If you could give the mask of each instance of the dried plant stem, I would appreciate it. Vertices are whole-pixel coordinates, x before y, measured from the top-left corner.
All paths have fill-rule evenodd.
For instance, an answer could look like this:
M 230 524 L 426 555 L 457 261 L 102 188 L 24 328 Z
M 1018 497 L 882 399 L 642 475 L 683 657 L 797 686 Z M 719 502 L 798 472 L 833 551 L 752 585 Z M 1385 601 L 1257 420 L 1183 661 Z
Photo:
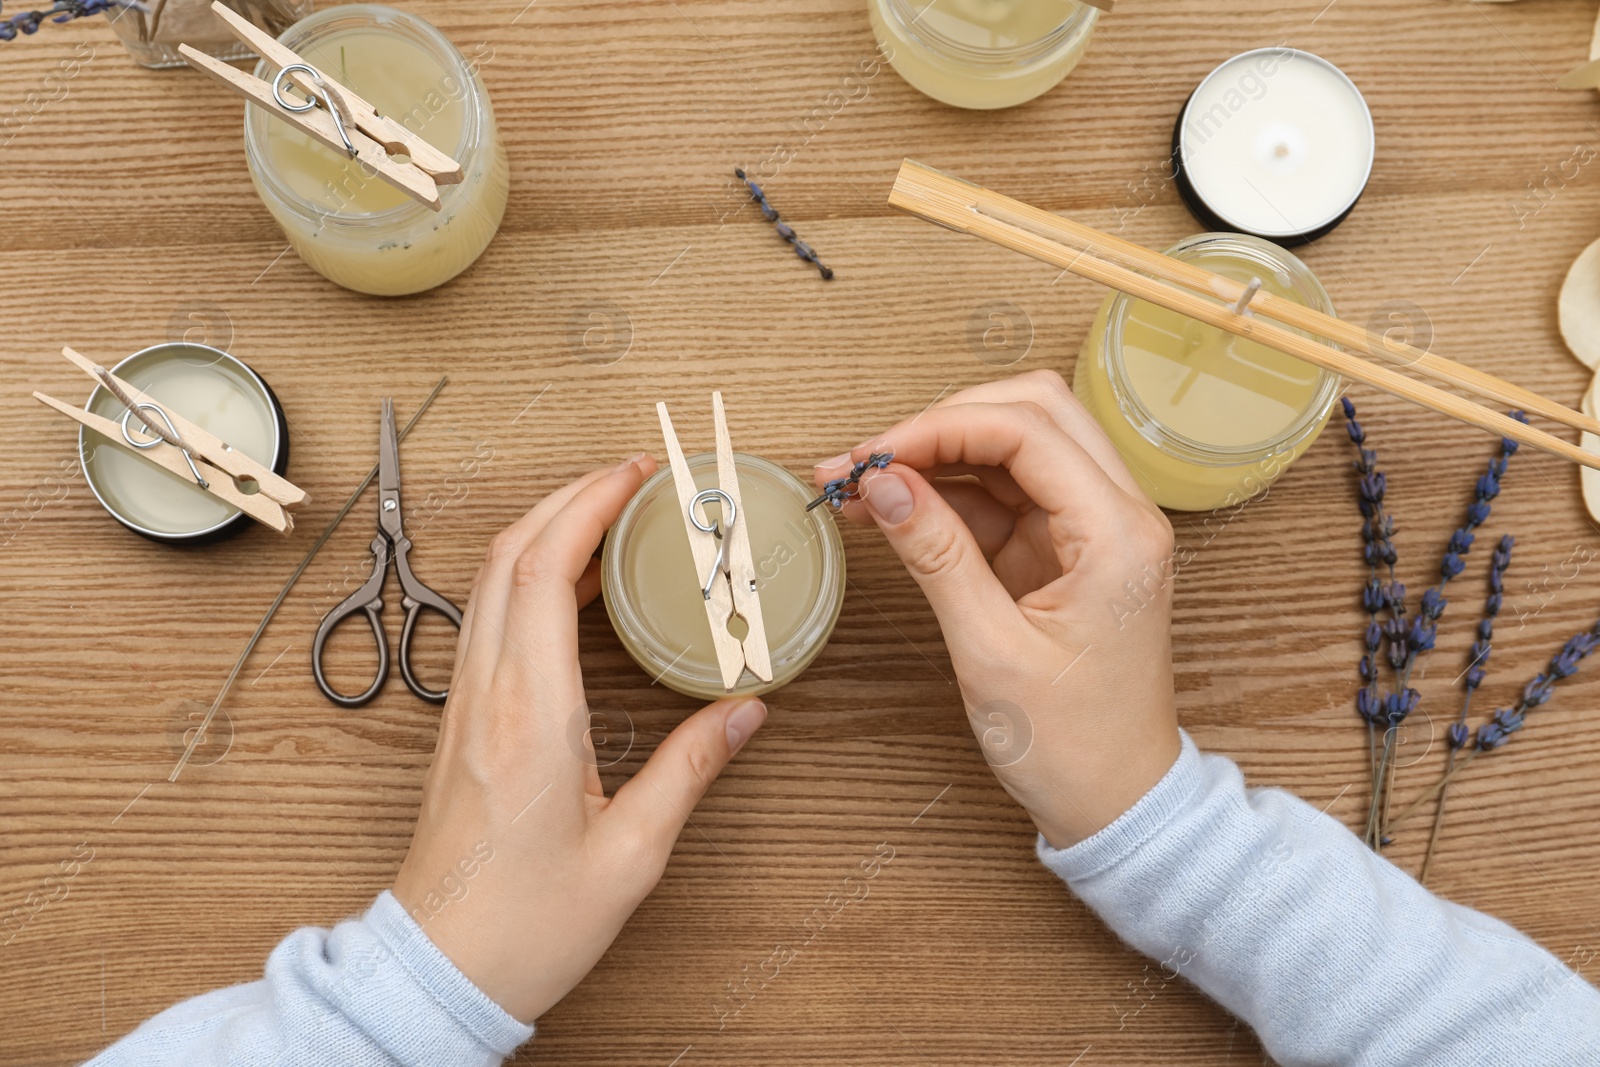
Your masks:
M 1454 767 L 1450 769 L 1390 821 L 1390 827 L 1406 820 L 1424 804 L 1443 791 L 1456 776 L 1483 750 L 1476 748 L 1469 750 L 1456 761 Z
M 1449 751 L 1444 776 L 1445 784 L 1440 787 L 1439 798 L 1434 820 L 1418 877 L 1420 883 L 1425 884 L 1429 873 L 1443 824 L 1448 794 L 1447 783 L 1456 766 L 1459 749 L 1452 745 Z M 1474 689 L 1467 689 L 1458 721 L 1464 723 L 1469 713 Z
M 1445 787 L 1441 787 L 1434 820 L 1418 877 L 1419 883 L 1425 885 L 1428 877 L 1443 823 L 1448 793 Z M 1456 750 L 1452 749 L 1449 756 L 1445 773 L 1447 777 L 1454 769 Z

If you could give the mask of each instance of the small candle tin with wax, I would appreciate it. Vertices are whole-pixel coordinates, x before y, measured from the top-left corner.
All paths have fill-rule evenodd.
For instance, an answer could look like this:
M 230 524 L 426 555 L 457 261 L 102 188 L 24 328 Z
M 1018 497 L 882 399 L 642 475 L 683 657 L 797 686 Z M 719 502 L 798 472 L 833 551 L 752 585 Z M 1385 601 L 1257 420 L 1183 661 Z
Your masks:
M 670 468 L 663 467 L 644 484 L 607 535 L 602 557 L 602 594 L 610 619 L 623 645 L 651 678 L 678 692 L 706 700 L 768 692 L 792 681 L 815 659 L 829 639 L 841 609 L 845 586 L 845 564 L 842 540 L 831 518 L 805 510 L 813 491 L 784 468 L 757 456 L 733 453 L 743 502 L 737 520 L 747 525 L 773 675 L 771 682 L 763 682 L 747 671 L 733 690 L 724 687 L 701 589 L 687 542 L 681 505 Z M 708 452 L 686 458 L 696 485 L 705 490 L 718 486 L 717 454 Z
M 881 49 L 904 80 L 921 92 L 946 104 L 971 109 L 993 109 L 1013 106 L 1035 98 L 1057 85 L 1075 68 L 1086 50 L 1101 10 L 1075 0 L 868 0 L 869 17 Z
M 1340 377 L 1280 351 L 1115 291 L 1103 303 L 1085 339 L 1074 370 L 1073 391 L 1108 434 L 1141 487 L 1163 508 L 1201 512 L 1235 505 L 1264 491 L 1318 437 L 1337 399 Z M 1259 279 L 1262 290 L 1333 316 L 1331 298 L 1313 273 L 1293 254 L 1265 240 L 1244 235 L 1219 233 L 1194 236 L 1168 249 L 1166 254 L 1247 285 Z
M 1243 53 L 1216 67 L 1198 86 L 1180 111 L 1173 133 L 1172 164 L 1177 188 L 1194 216 L 1208 229 L 1245 233 L 1287 245 L 1310 242 L 1330 232 L 1350 214 L 1368 183 L 1375 158 L 1375 126 L 1363 95 L 1339 67 L 1309 52 L 1274 46 Z
M 242 361 L 221 350 L 198 344 L 180 342 L 156 345 L 132 354 L 112 368 L 112 373 L 195 425 L 226 439 L 231 446 L 280 475 L 287 473 L 290 435 L 280 402 L 266 382 Z M 97 431 L 80 428 L 79 453 L 87 483 L 103 507 L 125 527 L 148 538 L 172 544 L 208 543 L 239 531 L 251 521 L 245 514 L 192 482 L 103 439 Z M 96 386 L 84 409 L 120 421 L 127 408 L 103 386 Z
M 441 285 L 471 265 L 489 244 L 503 217 L 509 190 L 509 166 L 488 94 L 477 74 L 481 59 L 468 61 L 437 29 L 414 15 L 380 5 L 356 4 L 326 8 L 292 25 L 278 41 L 372 105 L 378 112 L 461 164 L 462 181 L 439 185 L 437 212 L 381 179 L 370 165 L 326 145 L 264 107 L 246 107 L 245 144 L 249 172 L 259 195 L 302 260 L 331 281 L 358 292 L 388 296 L 412 294 Z M 264 60 L 256 67 L 255 76 L 269 83 L 278 72 Z

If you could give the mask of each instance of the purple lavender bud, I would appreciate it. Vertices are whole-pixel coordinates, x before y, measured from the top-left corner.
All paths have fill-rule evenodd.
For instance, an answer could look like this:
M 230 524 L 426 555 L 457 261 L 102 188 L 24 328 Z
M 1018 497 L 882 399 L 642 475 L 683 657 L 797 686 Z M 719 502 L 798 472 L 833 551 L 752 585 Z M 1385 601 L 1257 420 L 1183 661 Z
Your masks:
M 1381 545 L 1382 550 L 1381 554 L 1383 562 L 1387 565 L 1391 567 L 1395 565 L 1397 561 L 1397 551 L 1391 542 L 1386 542 Z
M 1496 713 L 1493 719 L 1494 725 L 1505 734 L 1513 733 L 1521 729 L 1525 722 L 1525 715 L 1521 712 L 1514 709 L 1502 709 Z
M 1483 524 L 1492 513 L 1489 504 L 1479 501 L 1468 506 L 1468 522 L 1475 527 Z
M 1382 626 L 1376 622 L 1368 623 L 1365 632 L 1365 646 L 1368 653 L 1376 653 L 1381 646 L 1382 634 Z
M 1475 495 L 1481 501 L 1493 500 L 1500 492 L 1499 480 L 1491 470 L 1478 478 L 1475 485 Z
M 1384 585 L 1375 579 L 1369 579 L 1364 587 L 1362 596 L 1364 609 L 1369 614 L 1378 614 L 1388 606 L 1388 596 Z
M 1490 597 L 1486 599 L 1485 610 L 1487 615 L 1493 617 L 1498 615 L 1502 606 L 1502 595 L 1497 589 Z
M 1367 688 L 1357 690 L 1356 705 L 1358 715 L 1369 722 L 1376 722 L 1376 700 L 1371 690 Z
M 1375 450 L 1360 449 L 1358 453 L 1359 458 L 1356 464 L 1358 470 L 1367 473 L 1376 470 L 1377 458 L 1377 454 Z
M 1434 648 L 1436 636 L 1436 626 L 1429 622 L 1427 616 L 1419 615 L 1414 618 L 1408 638 L 1410 649 L 1414 652 L 1428 651 Z
M 1453 532 L 1447 544 L 1447 552 L 1464 555 L 1469 552 L 1475 540 L 1475 536 L 1468 530 L 1461 527 Z
M 1547 702 L 1553 694 L 1552 687 L 1548 678 L 1541 674 L 1535 676 L 1524 688 L 1521 701 L 1524 707 L 1537 707 Z
M 1419 693 L 1414 689 L 1409 688 L 1402 693 L 1389 694 L 1385 699 L 1384 706 L 1385 715 L 1390 725 L 1399 725 L 1417 706 L 1419 699 Z
M 1459 749 L 1465 746 L 1468 740 L 1468 729 L 1464 723 L 1458 722 L 1450 726 L 1447 736 L 1451 748 Z
M 1492 723 L 1486 723 L 1478 728 L 1477 735 L 1477 747 L 1486 750 L 1491 750 L 1499 747 L 1505 743 L 1506 737 L 1505 732 Z
M 1493 635 L 1493 621 L 1489 618 L 1481 619 L 1477 628 L 1478 642 L 1473 645 L 1474 653 L 1482 647 L 1486 648 Z
M 1450 580 L 1460 575 L 1465 568 L 1465 562 L 1455 552 L 1447 552 L 1441 563 L 1441 576 L 1443 580 Z
M 1358 671 L 1359 675 L 1362 681 L 1369 684 L 1376 681 L 1377 672 L 1371 656 L 1365 655 L 1359 660 Z
M 1397 615 L 1405 614 L 1404 602 L 1406 594 L 1406 587 L 1403 583 L 1396 581 L 1390 583 L 1388 591 L 1389 605 Z
M 1356 414 L 1356 409 L 1351 400 L 1347 397 L 1341 397 L 1340 399 L 1344 415 L 1348 419 L 1353 419 Z
M 1365 434 L 1363 429 L 1359 423 L 1352 418 L 1347 422 L 1347 432 L 1351 441 L 1358 446 L 1364 444 L 1365 438 Z
M 1448 602 L 1437 588 L 1431 588 L 1423 594 L 1419 609 L 1422 615 L 1435 620 L 1440 617 L 1447 606 Z
M 1381 503 L 1384 497 L 1386 489 L 1386 475 L 1382 472 L 1375 472 L 1362 476 L 1359 483 L 1359 491 L 1361 497 L 1374 503 Z
M 1488 582 L 1492 595 L 1497 596 L 1503 592 L 1503 572 L 1498 569 L 1491 569 L 1488 578 Z
M 1467 691 L 1474 691 L 1480 686 L 1485 675 L 1485 670 L 1481 667 L 1476 666 L 1469 669 L 1466 673 L 1464 686 Z

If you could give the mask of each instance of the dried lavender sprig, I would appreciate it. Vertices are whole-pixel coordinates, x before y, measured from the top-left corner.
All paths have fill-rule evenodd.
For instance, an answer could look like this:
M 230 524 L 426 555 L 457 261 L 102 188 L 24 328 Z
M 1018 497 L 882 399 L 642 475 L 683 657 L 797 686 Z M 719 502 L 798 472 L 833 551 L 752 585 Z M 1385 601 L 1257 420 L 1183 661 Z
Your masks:
M 894 453 L 872 453 L 868 458 L 855 464 L 848 476 L 831 480 L 824 485 L 820 496 L 808 503 L 805 510 L 808 512 L 825 503 L 829 504 L 837 510 L 849 499 L 854 496 L 861 478 L 869 468 L 884 469 L 894 459 Z
M 735 168 L 735 175 L 745 183 L 766 220 L 774 223 L 777 234 L 793 246 L 796 255 L 803 260 L 816 265 L 823 280 L 832 280 L 834 273 L 832 269 L 824 265 L 810 246 L 805 242 L 799 239 L 795 232 L 788 224 L 781 221 L 779 214 L 769 203 L 763 189 L 752 180 L 748 178 L 742 168 Z
M 1366 819 L 1366 841 L 1375 848 L 1385 840 L 1384 826 L 1394 783 L 1394 732 L 1417 705 L 1410 688 L 1411 674 L 1419 655 L 1434 648 L 1440 616 L 1446 613 L 1445 585 L 1467 568 L 1463 558 L 1472 550 L 1476 530 L 1490 517 L 1491 504 L 1498 496 L 1509 459 L 1517 453 L 1517 442 L 1501 437 L 1501 451 L 1474 484 L 1474 497 L 1468 507 L 1466 521 L 1452 532 L 1438 569 L 1438 584 L 1424 593 L 1417 613 L 1406 626 L 1402 587 L 1392 580 L 1389 587 L 1400 589 L 1400 597 L 1395 597 L 1384 632 L 1389 641 L 1389 663 L 1397 675 L 1395 694 L 1380 701 L 1375 695 L 1366 701 L 1366 709 L 1379 711 L 1384 722 L 1384 744 L 1374 772 L 1374 788 Z M 1371 569 L 1382 559 L 1394 570 L 1394 523 L 1382 508 L 1387 479 L 1376 468 L 1376 453 L 1365 448 L 1366 433 L 1355 419 L 1355 405 L 1346 397 L 1342 401 L 1351 439 L 1358 448 L 1357 470 L 1363 475 L 1360 488 L 1366 556 Z M 1520 423 L 1529 420 L 1520 410 L 1509 414 Z
M 1497 711 L 1491 720 L 1478 728 L 1474 744 L 1461 754 L 1454 767 L 1437 780 L 1391 821 L 1390 825 L 1403 821 L 1434 796 L 1439 793 L 1479 755 L 1503 747 L 1512 735 L 1524 728 L 1527 712 L 1550 701 L 1556 683 L 1576 673 L 1583 660 L 1600 645 L 1600 619 L 1591 628 L 1568 639 L 1559 652 L 1552 657 L 1545 671 L 1536 675 L 1524 687 L 1521 698 L 1515 707 Z
M 9 41 L 15 39 L 18 33 L 29 35 L 36 33 L 44 20 L 62 24 L 77 18 L 94 15 L 115 8 L 133 8 L 148 13 L 149 9 L 141 0 L 58 0 L 50 9 L 25 12 L 0 21 L 0 41 Z
M 1358 670 L 1365 685 L 1357 694 L 1357 713 L 1372 726 L 1377 721 L 1378 675 L 1377 658 L 1382 646 L 1384 631 L 1380 616 L 1394 607 L 1393 584 L 1382 583 L 1376 575 L 1381 562 L 1389 566 L 1391 580 L 1397 555 L 1392 542 L 1393 523 L 1381 510 L 1386 486 L 1384 475 L 1376 470 L 1376 452 L 1365 449 L 1365 430 L 1355 418 L 1356 408 L 1347 398 L 1342 398 L 1348 434 L 1357 451 L 1358 458 L 1353 465 L 1358 474 L 1359 505 L 1363 518 L 1364 557 L 1370 569 L 1362 600 L 1369 620 L 1364 635 L 1364 653 Z M 1403 609 L 1403 586 L 1400 601 Z
M 1451 725 L 1447 734 L 1448 753 L 1445 771 L 1446 777 L 1454 770 L 1459 750 L 1467 744 L 1469 733 L 1466 721 L 1474 693 L 1482 684 L 1492 647 L 1494 621 L 1502 608 L 1504 575 L 1511 561 L 1514 538 L 1504 534 L 1493 552 L 1488 577 L 1489 594 L 1485 601 L 1483 616 L 1478 625 L 1477 636 L 1469 651 L 1469 663 L 1464 675 L 1462 702 L 1457 722 Z M 1441 787 L 1433 825 L 1418 877 L 1418 881 L 1425 884 L 1442 829 L 1448 794 L 1447 787 Z
M 1385 511 L 1386 477 L 1377 467 L 1377 452 L 1367 448 L 1366 432 L 1357 419 L 1355 405 L 1347 398 L 1341 398 L 1347 433 L 1357 452 L 1353 467 L 1358 476 L 1358 504 L 1362 517 L 1363 556 L 1370 570 L 1363 591 L 1363 606 L 1370 617 L 1364 633 L 1365 654 L 1359 666 L 1363 687 L 1357 692 L 1357 712 L 1367 724 L 1369 739 L 1369 765 L 1372 777 L 1371 802 L 1365 837 L 1375 848 L 1378 802 L 1383 793 L 1383 768 L 1388 766 L 1395 728 L 1416 704 L 1409 691 L 1384 697 L 1379 690 L 1377 656 L 1387 641 L 1387 659 L 1398 680 L 1408 658 L 1405 587 L 1393 577 L 1398 554 L 1393 541 L 1395 530 L 1393 518 Z M 1383 753 L 1380 758 L 1377 737 L 1380 724 L 1384 731 Z M 1379 566 L 1387 567 L 1388 583 L 1379 580 Z M 1379 620 L 1386 611 L 1388 619 Z
M 1485 473 L 1474 482 L 1474 494 L 1462 526 L 1452 532 L 1441 560 L 1439 583 L 1423 594 L 1418 612 L 1403 640 L 1406 650 L 1398 688 L 1406 690 L 1419 654 L 1431 651 L 1435 644 L 1438 620 L 1449 604 L 1443 594 L 1446 585 L 1465 570 L 1464 560 L 1475 540 L 1475 530 L 1490 517 L 1492 502 L 1499 494 L 1509 460 L 1519 450 L 1519 443 L 1502 437 L 1500 455 L 1489 461 Z M 1384 752 L 1379 761 L 1379 776 L 1382 783 L 1382 800 L 1375 796 L 1369 814 L 1369 832 L 1371 840 L 1381 842 L 1386 835 L 1388 810 L 1391 799 L 1395 768 L 1391 759 L 1393 744 L 1386 733 Z M 1512 410 L 1508 415 L 1525 424 L 1528 418 L 1521 410 Z M 1391 659 L 1395 656 L 1392 642 Z

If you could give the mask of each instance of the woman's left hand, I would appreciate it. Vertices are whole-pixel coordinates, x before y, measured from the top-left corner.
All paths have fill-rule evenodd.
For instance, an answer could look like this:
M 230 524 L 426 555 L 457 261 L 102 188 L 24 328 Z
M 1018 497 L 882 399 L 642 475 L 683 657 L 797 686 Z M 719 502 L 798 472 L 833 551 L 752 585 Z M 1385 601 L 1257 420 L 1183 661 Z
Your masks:
M 459 638 L 454 675 L 413 841 L 392 891 L 432 940 L 469 979 L 513 1016 L 530 1023 L 561 999 L 596 963 L 634 910 L 658 881 L 687 816 L 729 760 L 765 720 L 765 706 L 754 698 L 718 701 L 689 717 L 670 734 L 636 775 L 607 799 L 598 774 L 578 656 L 577 612 L 599 594 L 599 565 L 592 555 L 609 527 L 657 464 L 646 454 L 608 470 L 597 471 L 554 493 L 495 538 L 474 584 Z

